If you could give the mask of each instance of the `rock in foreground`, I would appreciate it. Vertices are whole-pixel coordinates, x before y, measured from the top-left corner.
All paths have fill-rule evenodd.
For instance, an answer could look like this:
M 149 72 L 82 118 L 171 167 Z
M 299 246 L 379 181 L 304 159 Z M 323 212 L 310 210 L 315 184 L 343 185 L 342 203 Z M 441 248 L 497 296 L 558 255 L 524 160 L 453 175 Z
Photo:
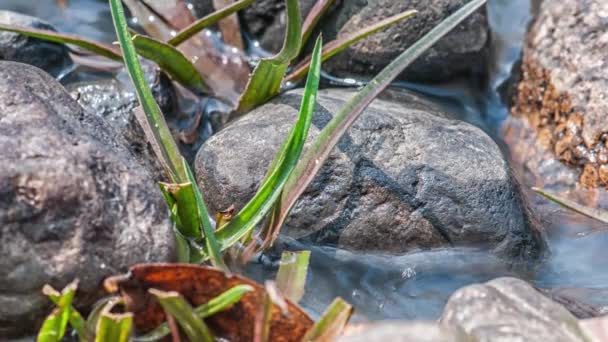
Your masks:
M 52 43 L 18 34 L 4 31 L 0 31 L 0 60 L 14 61 L 29 64 L 40 68 L 56 76 L 65 68 L 72 63 L 67 47 L 62 44 Z M 15 25 L 29 28 L 56 31 L 54 27 L 42 20 L 37 18 L 9 11 L 0 10 L 0 23 L 10 25 Z
M 413 94 L 405 93 L 387 93 L 391 100 L 377 100 L 366 110 L 340 142 L 307 190 L 295 206 L 283 230 L 289 235 L 348 249 L 402 253 L 417 249 L 445 246 L 479 246 L 502 256 L 520 260 L 539 257 L 545 244 L 536 221 L 528 209 L 508 166 L 495 143 L 479 129 L 461 121 L 451 119 L 434 105 Z M 233 204 L 239 209 L 252 197 L 274 155 L 296 118 L 301 99 L 301 90 L 287 93 L 230 125 L 208 140 L 198 153 L 196 163 L 197 179 L 206 196 L 212 211 L 222 210 Z M 319 95 L 310 136 L 316 136 L 336 112 L 353 93 L 341 90 L 322 90 Z
M 525 151 L 530 144 L 521 140 L 522 136 L 533 136 L 546 152 L 536 147 L 539 152 L 532 155 L 522 156 L 519 161 L 539 179 L 560 178 L 550 182 L 572 186 L 572 179 L 580 175 L 579 182 L 590 188 L 608 187 L 608 59 L 605 54 L 608 49 L 608 2 L 601 0 L 566 0 L 562 1 L 543 1 L 539 14 L 529 32 L 524 50 L 521 81 L 518 85 L 512 113 L 514 117 L 507 127 L 506 139 L 514 151 Z M 575 176 L 554 165 L 559 161 L 576 169 Z
M 100 282 L 108 275 L 124 271 L 130 264 L 149 261 L 171 261 L 174 253 L 174 238 L 162 198 L 149 174 L 137 163 L 124 145 L 124 140 L 111 129 L 101 118 L 87 114 L 55 80 L 37 68 L 14 62 L 0 62 L 0 259 L 0 320 L 3 324 L 0 333 L 4 337 L 32 332 L 39 327 L 39 322 L 48 312 L 50 301 L 42 295 L 41 288 L 46 282 L 60 289 L 73 279 L 80 278 L 78 300 L 85 306 L 98 298 Z

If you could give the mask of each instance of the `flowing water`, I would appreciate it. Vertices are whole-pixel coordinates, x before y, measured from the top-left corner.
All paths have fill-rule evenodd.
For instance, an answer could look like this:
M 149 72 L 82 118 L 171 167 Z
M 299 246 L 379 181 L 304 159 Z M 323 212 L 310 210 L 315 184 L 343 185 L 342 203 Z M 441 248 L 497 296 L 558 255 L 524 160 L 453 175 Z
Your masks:
M 414 319 L 437 319 L 451 293 L 463 286 L 507 275 L 523 278 L 540 287 L 608 288 L 608 271 L 604 268 L 608 255 L 608 231 L 599 224 L 539 199 L 528 191 L 531 201 L 545 222 L 551 254 L 545 262 L 532 269 L 518 269 L 481 251 L 461 248 L 418 252 L 400 256 L 354 253 L 327 247 L 303 246 L 294 241 L 282 241 L 283 247 L 289 249 L 307 248 L 312 250 L 311 266 L 303 305 L 314 315 L 318 315 L 337 295 L 354 304 L 357 313 L 355 319 L 359 321 L 391 318 Z M 469 87 L 466 82 L 457 82 L 439 87 L 405 83 L 395 85 L 420 91 L 470 122 L 484 129 L 499 141 L 500 124 L 509 111 L 500 101 L 497 89 L 510 76 L 513 65 L 519 56 L 527 23 L 531 18 L 530 0 L 490 0 L 488 10 L 492 31 L 493 48 L 487 89 L 482 91 Z M 0 9 L 8 9 L 44 18 L 63 32 L 75 33 L 106 42 L 114 41 L 113 29 L 106 0 L 68 0 L 65 9 L 58 8 L 54 1 L 0 0 Z M 272 278 L 276 272 L 277 256 L 269 253 L 247 267 L 246 273 L 256 279 Z M 327 76 L 326 81 L 353 85 L 353 80 L 337 80 Z M 205 137 L 210 134 L 210 123 L 200 125 Z M 214 108 L 223 107 L 216 101 L 210 101 Z

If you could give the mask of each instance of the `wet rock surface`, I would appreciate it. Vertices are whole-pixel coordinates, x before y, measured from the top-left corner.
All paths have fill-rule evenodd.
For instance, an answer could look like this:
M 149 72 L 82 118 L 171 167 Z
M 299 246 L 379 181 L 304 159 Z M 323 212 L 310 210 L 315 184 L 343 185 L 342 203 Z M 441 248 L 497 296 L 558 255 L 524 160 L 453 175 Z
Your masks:
M 417 249 L 444 246 L 478 246 L 491 250 L 498 255 L 512 257 L 518 260 L 539 257 L 542 253 L 544 242 L 535 219 L 527 207 L 508 166 L 494 142 L 480 130 L 466 123 L 456 120 L 427 101 L 409 92 L 385 93 L 385 100 L 376 100 L 355 123 L 334 150 L 320 172 L 293 209 L 283 231 L 292 236 L 317 243 L 336 245 L 347 249 L 401 253 Z M 208 140 L 198 153 L 195 164 L 198 182 L 206 194 L 212 212 L 224 209 L 233 204 L 239 209 L 252 197 L 274 155 L 296 118 L 301 99 L 301 90 L 291 91 L 230 125 Z M 342 90 L 322 90 L 319 95 L 308 144 L 352 93 Z
M 382 322 L 359 327 L 353 327 L 350 333 L 348 332 L 337 341 L 342 342 L 408 342 L 414 340 L 420 342 L 461 342 L 470 341 L 464 332 L 455 327 L 444 326 L 431 322 L 402 322 L 396 321 L 392 322 Z
M 576 318 L 565 308 L 559 304 L 550 300 L 524 281 L 514 278 L 498 278 L 487 283 L 468 286 L 457 291 L 452 295 L 445 308 L 440 323 L 459 327 L 467 333 L 471 340 L 482 342 L 489 341 L 587 341 L 586 337 L 582 331 Z
M 67 47 L 61 44 L 52 43 L 10 32 L 0 31 L 0 60 L 14 61 L 29 64 L 40 68 L 56 76 L 72 63 Z M 30 28 L 57 31 L 50 24 L 40 19 L 22 14 L 4 10 L 0 10 L 0 24 L 14 25 Z
M 116 77 L 68 84 L 66 87 L 71 96 L 87 111 L 88 115 L 96 115 L 104 119 L 115 129 L 117 133 L 125 138 L 132 153 L 144 165 L 150 170 L 161 171 L 161 166 L 156 164 L 156 158 L 133 111 L 139 104 L 135 91 L 131 84 L 125 71 L 119 73 Z M 158 70 L 155 64 L 142 60 L 142 66 L 146 80 L 150 86 L 156 101 L 163 112 L 167 114 L 173 113 L 176 103 L 176 94 L 169 78 Z
M 370 0 L 366 1 L 342 1 L 341 5 L 322 21 L 321 26 L 324 37 L 328 42 L 338 36 L 351 33 L 395 14 L 414 9 L 418 11 L 416 16 L 387 28 L 350 47 L 343 52 L 324 63 L 324 68 L 340 76 L 373 77 L 402 52 L 452 13 L 468 2 L 464 0 L 410 0 L 404 1 L 382 0 Z M 458 75 L 482 72 L 488 55 L 489 29 L 484 8 L 472 15 L 415 61 L 399 78 L 420 81 L 443 81 Z
M 597 317 L 608 314 L 608 289 L 602 288 L 588 288 L 564 287 L 563 288 L 543 289 L 538 290 L 554 301 L 561 304 L 565 307 L 575 316 L 580 319 L 587 319 Z
M 608 62 L 606 58 L 608 47 L 607 13 L 608 3 L 601 0 L 570 0 L 566 1 L 546 1 L 541 4 L 538 16 L 531 28 L 526 41 L 520 79 L 512 110 L 513 117 L 507 127 L 506 139 L 514 151 L 526 150 L 521 144 L 528 144 L 517 137 L 527 136 L 536 141 L 535 153 L 528 153 L 530 158 L 521 157 L 524 166 L 539 178 L 551 176 L 551 169 L 558 168 L 555 180 L 567 185 L 572 184 L 572 178 L 576 178 L 584 186 L 591 188 L 608 186 L 608 87 Z M 560 161 L 565 167 L 556 166 Z
M 37 68 L 13 62 L 0 62 L 0 207 L 0 310 L 0 336 L 7 337 L 31 332 L 39 327 L 39 320 L 47 314 L 50 302 L 39 291 L 46 282 L 60 289 L 73 279 L 80 278 L 78 304 L 87 305 L 100 297 L 100 282 L 107 276 L 124 271 L 128 266 L 137 262 L 173 260 L 174 239 L 165 205 L 150 175 L 136 160 L 125 146 L 127 142 L 99 117 L 85 112 L 55 80 Z

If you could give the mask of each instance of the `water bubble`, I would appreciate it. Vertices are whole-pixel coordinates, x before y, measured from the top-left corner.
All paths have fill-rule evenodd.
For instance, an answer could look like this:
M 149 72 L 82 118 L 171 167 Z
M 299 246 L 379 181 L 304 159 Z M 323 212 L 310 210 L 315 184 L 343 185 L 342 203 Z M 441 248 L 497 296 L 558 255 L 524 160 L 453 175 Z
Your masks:
M 152 15 L 151 14 L 148 18 L 148 20 L 151 22 L 153 22 L 157 19 Z
M 194 9 L 194 5 L 191 3 L 189 3 L 186 5 L 189 10 L 193 10 Z
M 235 54 L 238 53 L 238 48 L 234 47 L 233 46 L 231 50 L 233 54 L 234 52 Z
M 177 35 L 177 32 L 173 30 L 171 32 L 170 30 L 170 34 L 173 38 L 174 37 Z
M 210 37 L 212 34 L 213 33 L 209 30 L 207 29 L 204 29 L 203 31 L 205 35 L 205 36 Z
M 132 24 L 137 24 L 138 22 L 138 18 L 134 17 L 131 19 Z
M 260 42 L 258 41 L 254 41 L 253 44 L 253 46 L 257 48 L 258 47 L 260 47 Z

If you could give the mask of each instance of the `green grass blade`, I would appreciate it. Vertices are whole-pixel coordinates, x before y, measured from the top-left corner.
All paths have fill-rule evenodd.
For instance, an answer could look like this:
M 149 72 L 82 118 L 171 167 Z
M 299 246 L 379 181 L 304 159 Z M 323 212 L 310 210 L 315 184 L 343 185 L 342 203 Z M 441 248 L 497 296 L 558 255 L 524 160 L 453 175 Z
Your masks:
M 197 185 L 193 187 L 194 193 L 194 199 L 197 206 L 197 211 L 203 231 L 205 243 L 205 248 L 210 258 L 213 265 L 222 269 L 228 272 L 228 267 L 224 264 L 221 253 L 220 246 L 217 240 L 215 231 L 209 218 L 209 214 L 200 190 Z M 190 180 L 191 184 L 197 184 L 193 173 L 185 159 L 182 158 L 183 167 L 186 171 L 188 179 Z
M 386 67 L 367 85 L 347 102 L 335 115 L 315 139 L 304 155 L 289 179 L 283 190 L 283 194 L 279 204 L 280 211 L 272 221 L 273 227 L 265 227 L 264 231 L 271 231 L 274 235 L 270 243 L 274 241 L 289 212 L 296 201 L 313 179 L 326 160 L 332 150 L 343 135 L 369 104 L 400 74 L 416 59 L 470 15 L 486 3 L 486 0 L 472 0 L 444 20 L 411 46 Z
M 314 48 L 312 68 L 307 80 L 297 121 L 275 158 L 266 178 L 262 183 L 254 196 L 244 207 L 224 228 L 217 233 L 218 240 L 223 250 L 228 248 L 238 241 L 252 230 L 268 212 L 279 197 L 284 185 L 297 163 L 302 153 L 303 147 L 306 140 L 313 116 L 320 76 L 321 61 L 320 54 L 323 40 L 319 37 Z
M 149 292 L 154 295 L 167 314 L 173 316 L 188 337 L 189 341 L 214 342 L 214 339 L 209 329 L 202 319 L 198 317 L 190 304 L 177 292 L 167 292 L 154 289 L 150 289 Z
M 132 40 L 137 52 L 143 57 L 153 61 L 172 78 L 180 84 L 198 94 L 208 91 L 208 88 L 199 72 L 190 60 L 180 51 L 171 45 L 165 43 L 150 37 L 142 35 L 134 35 Z
M 194 309 L 196 314 L 200 319 L 204 319 L 229 308 L 241 300 L 243 295 L 254 290 L 250 285 L 237 285 L 209 301 L 208 303 L 201 305 Z M 165 322 L 144 336 L 133 338 L 133 342 L 151 342 L 160 340 L 170 334 L 170 329 L 167 323 Z
M 109 312 L 105 312 L 101 314 L 96 331 L 96 335 L 95 342 L 127 342 L 129 341 L 133 324 L 133 316 L 131 313 L 119 314 L 113 314 Z
M 148 138 L 157 142 L 160 147 L 160 154 L 158 157 L 162 159 L 162 163 L 168 166 L 170 175 L 174 183 L 183 183 L 188 182 L 182 162 L 182 157 L 165 121 L 162 112 L 155 101 L 151 91 L 145 81 L 141 67 L 131 36 L 129 34 L 123 7 L 120 0 L 109 0 L 113 20 L 115 28 L 122 51 L 126 67 L 135 87 L 138 98 L 146 116 L 147 121 L 140 123 L 149 127 L 143 131 L 151 132 L 153 136 Z
M 318 0 L 315 4 L 311 9 L 309 13 L 305 19 L 302 25 L 302 45 L 305 45 L 313 31 L 319 21 L 323 16 L 329 9 L 331 5 L 336 1 L 334 0 Z
M 282 255 L 278 272 L 276 278 L 277 286 L 283 295 L 295 303 L 299 302 L 304 294 L 310 256 L 310 251 L 300 251 L 296 252 L 284 251 Z
M 237 113 L 244 113 L 265 102 L 277 94 L 280 90 L 282 82 L 290 62 L 298 56 L 301 46 L 301 15 L 298 0 L 286 0 L 287 4 L 287 24 L 285 38 L 283 46 L 280 52 L 276 55 L 270 58 L 266 58 L 261 60 L 254 70 L 244 90 L 239 99 Z
M 334 341 L 341 335 L 344 328 L 348 322 L 352 314 L 353 310 L 352 306 L 340 298 L 336 298 L 322 316 L 306 334 L 302 340 L 303 341 Z
M 359 30 L 350 34 L 345 35 L 327 43 L 323 49 L 322 56 L 322 60 L 325 61 L 334 56 L 348 47 L 360 41 L 373 34 L 401 21 L 412 17 L 418 12 L 414 10 L 409 10 L 382 20 L 365 28 Z M 292 82 L 298 81 L 304 77 L 308 71 L 310 64 L 311 57 L 307 56 L 303 61 L 298 64 L 290 74 L 288 74 L 285 80 Z
M 600 222 L 608 224 L 608 211 L 587 207 L 579 204 L 573 201 L 567 199 L 547 192 L 542 189 L 538 188 L 532 188 L 535 192 L 556 203 L 564 207 L 596 220 Z
M 82 316 L 75 308 L 71 307 L 69 317 L 69 323 L 72 328 L 76 332 L 81 342 L 87 339 L 85 321 Z M 61 306 L 64 295 L 58 292 L 48 285 L 43 288 L 43 293 L 51 299 L 56 306 Z M 75 290 L 77 285 L 74 282 L 65 288 L 70 288 L 73 286 Z
M 196 21 L 180 31 L 171 39 L 167 43 L 174 46 L 178 45 L 189 39 L 199 32 L 208 27 L 215 24 L 221 20 L 246 7 L 256 0 L 240 0 L 228 6 L 218 10 Z
M 72 317 L 72 303 L 77 287 L 77 281 L 71 283 L 63 289 L 61 293 L 58 292 L 48 285 L 43 288 L 43 293 L 56 300 L 57 307 L 45 320 L 38 334 L 37 339 L 38 342 L 58 342 L 62 340 L 65 334 L 69 322 Z
M 86 39 L 73 35 L 63 34 L 48 30 L 37 29 L 12 25 L 0 24 L 0 31 L 7 31 L 21 34 L 27 36 L 40 39 L 51 42 L 69 44 L 74 45 L 116 61 L 122 61 L 122 54 L 113 46 Z
M 195 199 L 195 186 L 189 182 L 188 183 L 178 184 L 168 184 L 164 183 L 160 186 L 163 188 L 163 193 L 168 192 L 175 204 L 177 218 L 175 223 L 179 223 L 179 230 L 185 237 L 189 238 L 200 239 L 202 235 L 201 234 L 199 214 L 197 205 Z

